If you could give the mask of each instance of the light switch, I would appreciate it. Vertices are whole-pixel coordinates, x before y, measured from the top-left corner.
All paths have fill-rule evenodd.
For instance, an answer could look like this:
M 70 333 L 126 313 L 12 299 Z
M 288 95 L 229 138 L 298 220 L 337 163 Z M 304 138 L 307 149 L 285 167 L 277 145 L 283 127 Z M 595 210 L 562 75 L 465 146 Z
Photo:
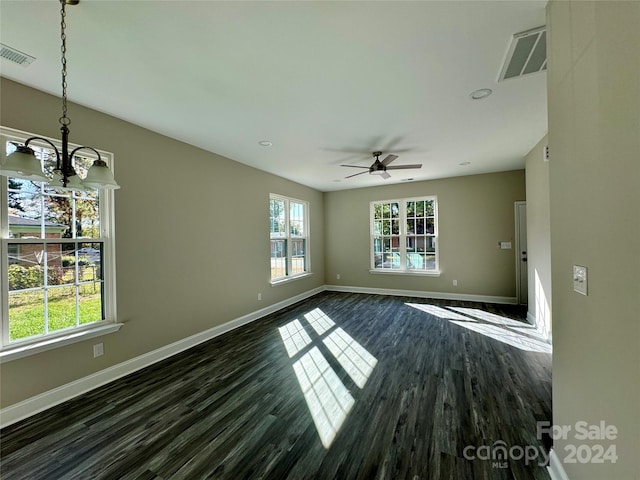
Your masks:
M 573 287 L 574 291 L 583 295 L 587 296 L 587 267 L 575 265 L 573 267 Z
M 510 242 L 499 242 L 500 249 L 511 249 L 512 247 L 512 243 Z

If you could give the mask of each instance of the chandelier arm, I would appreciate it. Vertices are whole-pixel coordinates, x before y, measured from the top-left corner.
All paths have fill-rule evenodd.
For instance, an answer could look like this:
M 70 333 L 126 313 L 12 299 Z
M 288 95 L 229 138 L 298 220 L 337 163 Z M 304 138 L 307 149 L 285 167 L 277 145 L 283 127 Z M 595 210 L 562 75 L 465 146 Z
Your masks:
M 79 146 L 72 150 L 70 154 L 69 153 L 69 158 L 72 159 L 76 152 L 82 149 L 87 149 L 93 151 L 97 156 L 97 161 L 102 162 L 103 162 L 100 155 L 98 151 L 92 147 L 88 146 Z
M 46 143 L 53 148 L 54 151 L 56 156 L 56 166 L 55 171 L 60 170 L 61 162 L 61 158 L 59 150 L 57 148 L 51 141 L 41 137 L 35 137 L 35 136 L 27 139 L 24 144 L 25 147 L 28 147 L 30 142 L 34 140 L 37 140 L 42 141 Z

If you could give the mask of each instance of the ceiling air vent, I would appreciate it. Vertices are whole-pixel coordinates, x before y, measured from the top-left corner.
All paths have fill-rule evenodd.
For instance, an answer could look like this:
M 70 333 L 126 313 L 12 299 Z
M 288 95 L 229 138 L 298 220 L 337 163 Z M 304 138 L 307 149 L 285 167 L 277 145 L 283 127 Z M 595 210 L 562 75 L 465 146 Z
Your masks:
M 540 72 L 546 70 L 547 66 L 546 49 L 546 27 L 542 26 L 534 29 L 519 33 L 514 35 L 509 46 L 506 59 L 498 80 L 499 81 L 520 77 Z
M 0 44 L 0 57 L 25 67 L 31 64 L 36 58 L 27 54 L 26 54 L 4 44 Z

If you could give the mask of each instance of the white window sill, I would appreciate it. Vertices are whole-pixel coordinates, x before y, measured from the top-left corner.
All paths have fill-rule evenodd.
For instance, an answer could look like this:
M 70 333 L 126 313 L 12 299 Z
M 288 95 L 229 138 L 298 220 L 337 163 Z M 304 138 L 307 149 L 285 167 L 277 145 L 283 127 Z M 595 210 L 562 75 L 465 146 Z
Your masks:
M 391 274 L 396 275 L 424 276 L 433 277 L 439 277 L 442 273 L 439 271 L 422 271 L 410 270 L 388 269 L 371 269 L 368 271 L 372 274 L 380 274 L 387 275 Z
M 122 323 L 112 323 L 78 331 L 74 330 L 66 335 L 57 336 L 53 338 L 47 338 L 32 343 L 6 346 L 0 351 L 0 363 L 4 363 L 31 355 L 89 339 L 108 334 L 118 331 L 124 324 Z
M 312 275 L 311 271 L 301 274 L 295 276 L 285 277 L 275 280 L 271 280 L 270 283 L 273 286 L 275 286 L 291 282 L 297 280 L 301 279 L 306 278 Z

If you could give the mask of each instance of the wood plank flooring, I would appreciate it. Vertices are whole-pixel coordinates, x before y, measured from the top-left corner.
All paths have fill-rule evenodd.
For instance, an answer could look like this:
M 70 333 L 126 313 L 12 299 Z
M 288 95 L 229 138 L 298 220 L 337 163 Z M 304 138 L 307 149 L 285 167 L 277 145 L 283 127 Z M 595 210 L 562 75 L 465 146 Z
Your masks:
M 536 421 L 551 421 L 551 356 L 549 346 L 535 338 L 521 307 L 388 296 L 324 292 L 0 431 L 0 478 L 5 479 L 73 479 L 408 479 L 412 480 L 549 479 L 546 469 L 539 464 L 550 447 L 549 439 L 536 439 Z M 517 457 L 526 446 L 541 452 L 535 461 Z M 495 461 L 486 455 L 504 452 L 500 446 L 511 452 Z

